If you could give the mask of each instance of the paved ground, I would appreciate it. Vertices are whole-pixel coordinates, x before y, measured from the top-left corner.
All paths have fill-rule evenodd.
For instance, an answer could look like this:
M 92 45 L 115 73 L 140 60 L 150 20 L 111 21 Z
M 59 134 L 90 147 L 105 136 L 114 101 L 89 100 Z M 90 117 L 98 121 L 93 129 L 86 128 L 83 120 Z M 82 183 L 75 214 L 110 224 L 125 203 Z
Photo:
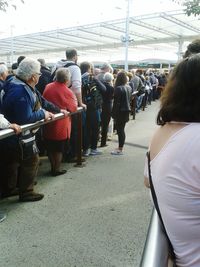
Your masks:
M 88 158 L 86 166 L 82 168 L 74 168 L 72 164 L 64 164 L 69 169 L 66 175 L 58 177 L 48 177 L 46 174 L 49 168 L 48 160 L 42 160 L 42 165 L 40 169 L 37 190 L 44 193 L 45 197 L 42 201 L 34 203 L 18 203 L 15 197 L 3 200 L 0 209 L 7 212 L 7 220 L 0 224 L 0 267 L 130 267 L 137 267 L 139 264 L 147 230 L 151 209 L 148 190 L 143 187 L 143 168 L 146 149 L 149 140 L 155 126 L 155 116 L 159 104 L 154 102 L 145 112 L 139 112 L 135 121 L 130 121 L 126 128 L 127 136 L 124 156 L 113 156 L 109 154 L 117 144 L 115 135 L 113 141 L 109 142 L 109 146 L 103 149 L 103 155 Z

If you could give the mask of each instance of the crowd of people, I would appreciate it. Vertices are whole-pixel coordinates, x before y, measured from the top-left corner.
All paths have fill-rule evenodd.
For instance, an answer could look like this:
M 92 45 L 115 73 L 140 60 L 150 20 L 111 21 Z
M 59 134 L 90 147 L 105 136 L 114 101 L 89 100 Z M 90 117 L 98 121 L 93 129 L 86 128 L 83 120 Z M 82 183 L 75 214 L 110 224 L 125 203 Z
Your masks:
M 106 63 L 99 68 L 94 68 L 91 62 L 83 62 L 78 66 L 78 55 L 76 49 L 66 49 L 66 59 L 58 61 L 51 70 L 46 66 L 44 58 L 36 60 L 22 56 L 11 66 L 13 70 L 9 71 L 5 63 L 0 63 L 0 129 L 10 128 L 14 130 L 16 134 L 0 140 L 0 147 L 1 151 L 0 158 L 1 175 L 0 182 L 0 197 L 4 198 L 18 195 L 21 202 L 38 201 L 42 199 L 44 195 L 35 191 L 34 187 L 37 183 L 37 172 L 39 165 L 39 155 L 47 154 L 50 164 L 49 175 L 56 176 L 64 174 L 67 170 L 62 168 L 62 161 L 76 161 L 77 151 L 78 118 L 76 114 L 69 116 L 69 112 L 76 112 L 78 107 L 83 107 L 82 118 L 82 152 L 84 157 L 100 155 L 102 151 L 98 148 L 98 141 L 101 147 L 107 146 L 108 132 L 113 133 L 113 127 L 118 136 L 118 147 L 111 154 L 120 156 L 124 154 L 123 149 L 125 141 L 125 126 L 129 119 L 131 111 L 138 112 L 153 100 L 159 98 L 159 78 L 151 72 L 145 74 L 141 72 L 118 70 L 113 70 L 110 64 Z M 20 126 L 36 122 L 43 119 L 53 121 L 51 122 L 37 129 L 22 131 Z M 55 113 L 63 113 L 63 118 L 54 122 Z

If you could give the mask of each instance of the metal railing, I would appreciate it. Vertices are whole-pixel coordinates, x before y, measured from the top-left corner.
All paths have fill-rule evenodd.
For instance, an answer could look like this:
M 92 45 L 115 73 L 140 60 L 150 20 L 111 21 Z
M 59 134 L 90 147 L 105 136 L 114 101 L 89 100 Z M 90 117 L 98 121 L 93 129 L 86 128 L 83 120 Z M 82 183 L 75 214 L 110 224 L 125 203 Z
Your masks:
M 76 115 L 78 116 L 78 126 L 77 145 L 77 163 L 76 161 L 77 166 L 83 165 L 82 164 L 82 114 L 83 108 L 81 107 L 79 107 L 76 112 L 69 113 L 69 116 Z M 55 118 L 53 119 L 54 120 L 50 119 L 46 121 L 44 119 L 36 122 L 34 123 L 23 125 L 21 126 L 22 130 L 22 131 L 31 130 L 29 129 L 39 128 L 39 127 L 48 123 L 55 122 L 53 121 L 61 119 L 65 117 L 63 113 L 57 113 L 59 114 L 55 114 Z M 0 131 L 0 139 L 2 139 L 11 136 L 15 134 L 14 130 L 10 129 L 5 129 Z
M 159 218 L 155 209 L 153 209 L 150 222 L 148 231 L 145 244 L 143 251 L 142 258 L 140 263 L 140 267 L 173 267 L 173 263 L 172 262 L 169 258 L 169 251 L 168 242 L 166 237 L 163 231 Z

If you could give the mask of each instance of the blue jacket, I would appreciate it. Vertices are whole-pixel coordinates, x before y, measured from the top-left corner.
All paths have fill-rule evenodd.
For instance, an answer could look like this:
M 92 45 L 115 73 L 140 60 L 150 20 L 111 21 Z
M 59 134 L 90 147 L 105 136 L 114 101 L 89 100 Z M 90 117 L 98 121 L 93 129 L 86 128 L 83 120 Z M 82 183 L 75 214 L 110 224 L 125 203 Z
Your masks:
M 38 91 L 33 89 L 24 82 L 15 77 L 12 77 L 4 82 L 4 93 L 1 105 L 1 110 L 7 120 L 8 120 L 12 123 L 16 123 L 20 125 L 31 123 L 38 121 L 45 118 L 45 111 L 42 109 L 56 113 L 60 112 L 60 109 L 51 103 L 44 99 Z M 42 108 L 35 111 L 36 93 L 42 107 Z

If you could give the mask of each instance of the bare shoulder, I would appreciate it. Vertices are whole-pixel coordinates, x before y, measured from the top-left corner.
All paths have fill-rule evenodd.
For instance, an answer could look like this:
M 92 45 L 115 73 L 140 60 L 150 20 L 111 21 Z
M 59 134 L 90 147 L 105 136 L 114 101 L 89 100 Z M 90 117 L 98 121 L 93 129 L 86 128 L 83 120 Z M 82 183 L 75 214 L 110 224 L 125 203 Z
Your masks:
M 186 125 L 183 124 L 167 123 L 163 126 L 158 127 L 153 136 L 150 144 L 151 158 L 152 159 L 156 156 L 168 141 L 172 135 L 173 135 L 181 129 L 185 127 Z

